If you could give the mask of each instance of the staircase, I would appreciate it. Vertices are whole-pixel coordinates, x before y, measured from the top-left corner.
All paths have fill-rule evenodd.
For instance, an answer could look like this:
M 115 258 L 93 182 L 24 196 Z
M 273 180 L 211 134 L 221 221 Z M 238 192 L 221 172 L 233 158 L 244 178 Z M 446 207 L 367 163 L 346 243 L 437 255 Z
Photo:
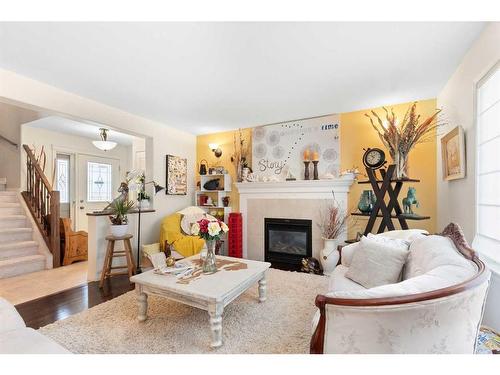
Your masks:
M 39 244 L 33 240 L 33 230 L 31 226 L 31 222 L 27 215 L 23 206 L 20 201 L 21 197 L 17 192 L 3 190 L 0 182 L 0 279 L 42 270 L 47 268 L 47 256 L 42 254 L 39 249 Z

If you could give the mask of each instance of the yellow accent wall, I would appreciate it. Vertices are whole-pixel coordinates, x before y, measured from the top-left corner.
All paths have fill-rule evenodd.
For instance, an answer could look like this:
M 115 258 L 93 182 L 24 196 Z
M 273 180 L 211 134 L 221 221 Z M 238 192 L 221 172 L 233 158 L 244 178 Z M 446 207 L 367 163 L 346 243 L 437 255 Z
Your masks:
M 417 198 L 420 203 L 420 208 L 415 208 L 415 212 L 424 215 L 432 216 L 430 220 L 420 221 L 409 221 L 409 227 L 414 228 L 422 228 L 434 233 L 437 229 L 436 224 L 436 140 L 433 136 L 429 142 L 417 145 L 410 154 L 409 165 L 409 173 L 412 178 L 420 179 L 421 183 L 405 184 L 400 195 L 400 200 L 405 196 L 408 186 L 414 186 L 417 191 Z M 378 147 L 386 151 L 386 156 L 389 160 L 389 154 L 373 129 L 364 114 L 371 110 L 370 109 L 347 113 L 341 113 L 340 118 L 341 126 L 340 136 L 341 158 L 341 169 L 349 169 L 356 165 L 363 173 L 364 169 L 362 162 L 363 148 L 370 147 Z M 199 163 L 201 159 L 206 159 L 210 166 L 223 166 L 228 170 L 235 182 L 235 169 L 230 160 L 230 156 L 233 152 L 233 139 L 234 131 L 230 131 L 197 136 L 197 160 L 196 171 L 199 171 Z M 359 185 L 354 182 L 349 195 L 349 208 L 355 211 L 362 189 L 369 189 L 370 185 Z M 424 118 L 430 116 L 436 108 L 436 99 L 419 101 L 417 109 L 419 114 Z M 363 231 L 367 220 L 362 217 L 353 217 L 349 226 L 349 237 L 355 236 L 356 231 Z M 398 118 L 402 118 L 411 102 L 394 105 L 388 105 L 387 108 L 393 108 Z M 218 159 L 208 147 L 208 143 L 219 143 L 223 153 L 222 157 Z M 231 196 L 231 204 L 234 212 L 238 211 L 239 196 L 233 185 Z M 251 144 L 251 128 L 242 130 L 245 137 Z M 376 112 L 382 114 L 382 108 L 374 108 Z M 378 220 L 373 230 L 378 228 Z M 249 162 L 251 166 L 251 154 Z M 366 178 L 360 175 L 360 179 Z
M 233 184 L 236 180 L 236 171 L 234 166 L 231 162 L 231 156 L 234 151 L 234 135 L 238 133 L 238 131 L 230 131 L 197 136 L 197 142 L 196 177 L 197 184 L 199 180 L 199 171 L 200 161 L 205 159 L 210 167 L 222 166 L 228 171 L 232 178 Z M 232 190 L 230 196 L 230 204 L 233 212 L 238 212 L 239 208 L 239 195 L 235 186 L 232 186 Z M 249 166 L 252 162 L 251 157 L 251 148 L 252 150 L 251 140 L 252 128 L 242 129 L 242 136 L 248 143 L 248 148 L 250 151 L 248 157 Z M 218 159 L 209 148 L 209 143 L 218 143 L 222 151 L 222 156 Z
M 431 141 L 417 145 L 410 153 L 408 170 L 410 178 L 421 179 L 419 183 L 404 184 L 399 197 L 399 202 L 405 196 L 409 186 L 414 186 L 420 205 L 419 209 L 414 207 L 415 212 L 422 215 L 431 216 L 431 220 L 417 221 L 408 221 L 409 228 L 425 229 L 432 233 L 441 228 L 436 228 L 437 199 L 436 180 L 436 137 L 431 137 Z M 364 116 L 369 110 L 359 111 L 341 114 L 340 140 L 341 144 L 341 169 L 349 169 L 356 165 L 361 172 L 365 172 L 362 162 L 363 148 L 370 147 L 378 147 L 385 151 L 390 163 L 390 155 L 369 122 L 368 118 Z M 350 190 L 349 199 L 349 207 L 355 211 L 362 190 L 371 189 L 371 185 L 359 185 L 355 183 Z M 430 116 L 436 108 L 436 99 L 418 101 L 417 112 L 423 118 Z M 358 231 L 362 232 L 366 225 L 367 219 L 363 217 L 352 217 L 349 232 L 350 238 Z M 398 118 L 402 119 L 411 102 L 395 105 L 389 105 L 385 108 L 392 108 Z M 374 109 L 380 115 L 384 114 L 382 107 Z M 379 221 L 378 219 L 374 227 L 374 233 L 378 229 Z M 359 176 L 360 181 L 366 177 Z

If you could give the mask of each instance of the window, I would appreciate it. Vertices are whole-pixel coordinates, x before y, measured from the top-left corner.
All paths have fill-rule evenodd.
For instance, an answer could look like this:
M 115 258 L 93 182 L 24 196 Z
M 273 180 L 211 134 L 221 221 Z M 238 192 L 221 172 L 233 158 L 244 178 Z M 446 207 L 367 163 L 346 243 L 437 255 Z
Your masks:
M 92 162 L 87 162 L 87 202 L 108 202 L 112 200 L 112 166 L 108 164 Z
M 500 65 L 497 65 L 487 76 L 480 81 L 477 90 L 477 104 L 476 167 L 476 236 L 474 244 L 482 254 L 496 262 L 500 262 Z
M 60 193 L 60 203 L 69 203 L 69 158 L 59 158 L 56 160 L 57 172 L 57 188 Z

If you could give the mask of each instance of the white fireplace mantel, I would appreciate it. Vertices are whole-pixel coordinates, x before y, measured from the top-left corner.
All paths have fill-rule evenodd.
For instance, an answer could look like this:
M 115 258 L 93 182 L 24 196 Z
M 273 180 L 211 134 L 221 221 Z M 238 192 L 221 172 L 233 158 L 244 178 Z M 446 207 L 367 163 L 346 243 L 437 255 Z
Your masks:
M 279 198 L 284 196 L 281 194 L 299 194 L 304 198 L 310 197 L 315 199 L 328 198 L 332 198 L 332 191 L 336 193 L 348 193 L 351 185 L 355 179 L 344 177 L 335 179 L 323 180 L 302 180 L 278 182 L 254 182 L 234 183 L 240 195 L 240 201 L 242 195 L 257 194 L 261 195 L 263 194 L 270 195 L 274 198 Z M 290 196 L 285 197 L 290 199 Z
M 302 180 L 278 182 L 253 182 L 235 183 L 239 193 L 239 205 L 243 220 L 243 257 L 248 258 L 248 216 L 247 218 L 249 201 L 270 199 L 275 200 L 281 199 L 296 200 L 294 201 L 305 200 L 331 199 L 334 197 L 341 208 L 347 210 L 347 198 L 350 188 L 354 181 L 352 177 L 343 176 L 345 177 L 326 180 Z

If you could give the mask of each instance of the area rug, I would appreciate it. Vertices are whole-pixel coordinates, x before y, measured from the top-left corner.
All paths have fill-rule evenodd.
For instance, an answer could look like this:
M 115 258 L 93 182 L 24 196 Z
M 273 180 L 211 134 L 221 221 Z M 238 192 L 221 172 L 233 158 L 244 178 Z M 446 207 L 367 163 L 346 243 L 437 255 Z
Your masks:
M 209 347 L 210 339 L 209 320 L 207 312 L 159 297 L 149 297 L 148 320 L 142 323 L 137 321 L 137 306 L 134 292 L 130 292 L 78 314 L 41 328 L 39 332 L 53 339 L 73 353 L 234 353 L 238 354 L 261 353 L 309 353 L 309 343 L 311 336 L 311 322 L 316 310 L 314 303 L 316 295 L 327 292 L 328 277 L 270 269 L 267 278 L 267 301 L 259 304 L 257 285 L 251 288 L 225 308 L 223 316 L 223 346 L 215 350 Z

